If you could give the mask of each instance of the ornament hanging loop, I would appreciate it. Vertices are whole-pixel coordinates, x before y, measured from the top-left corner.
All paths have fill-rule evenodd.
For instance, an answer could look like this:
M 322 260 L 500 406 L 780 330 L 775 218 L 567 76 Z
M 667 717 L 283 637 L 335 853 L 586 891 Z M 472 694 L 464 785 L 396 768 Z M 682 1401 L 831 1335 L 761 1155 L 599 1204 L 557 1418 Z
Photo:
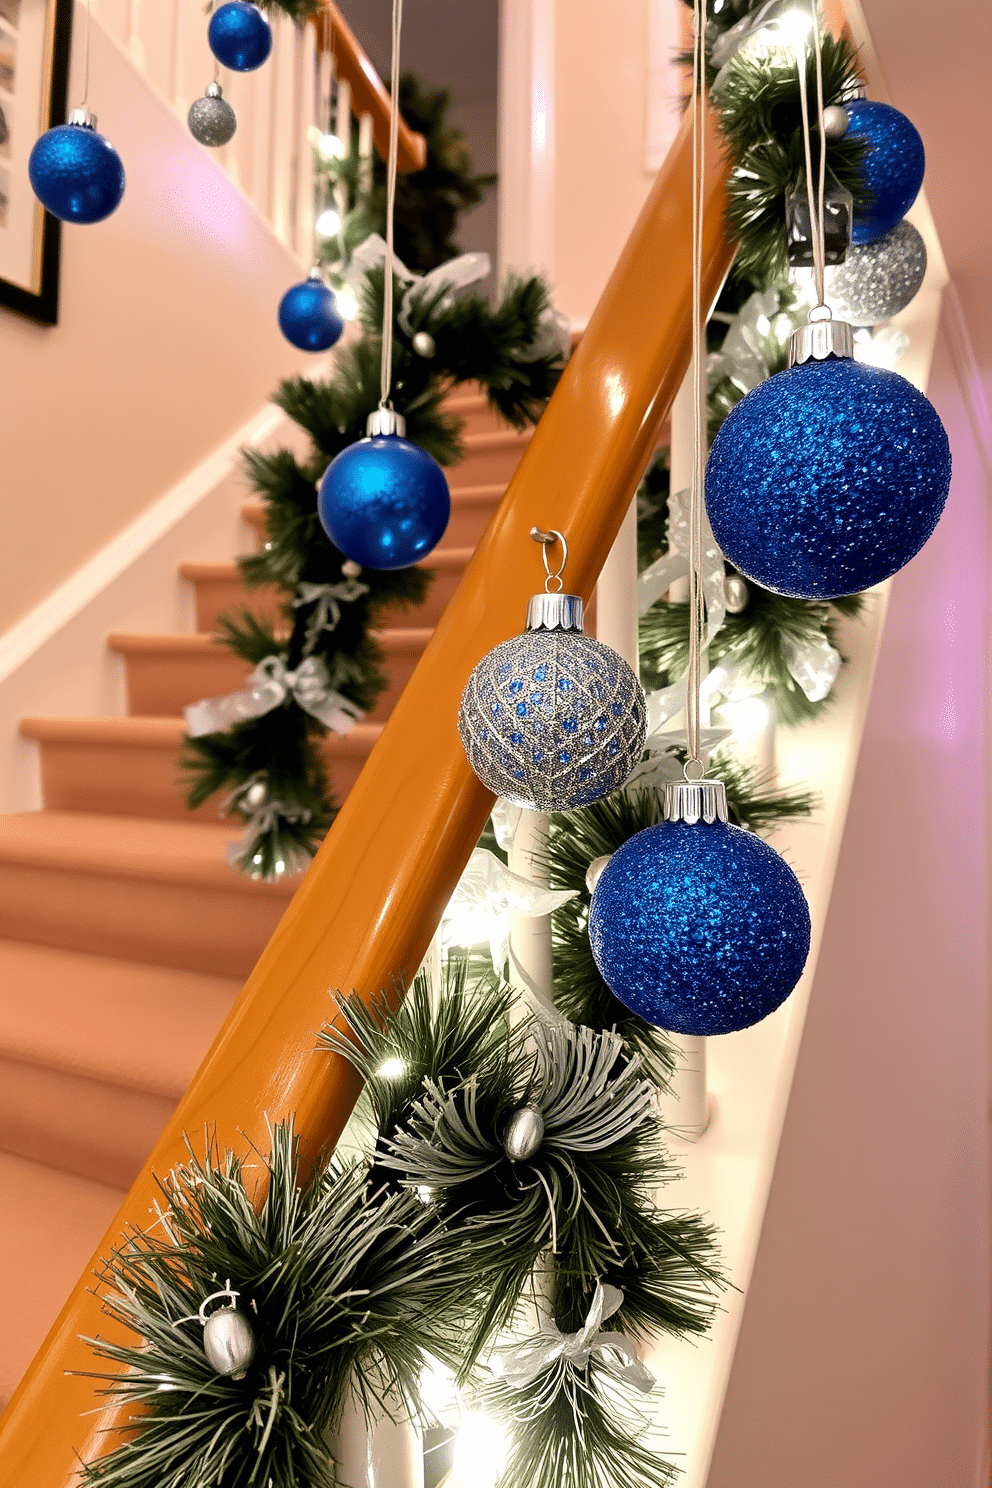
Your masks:
M 546 572 L 545 593 L 560 593 L 564 586 L 562 577 L 568 556 L 567 542 L 563 534 L 555 528 L 545 533 L 535 526 L 531 530 L 531 537 L 542 545 L 542 556 Z M 561 564 L 556 571 L 552 572 L 548 558 L 548 548 L 558 541 L 562 548 Z
M 240 1294 L 231 1288 L 229 1281 L 226 1287 L 215 1292 L 203 1300 L 198 1310 L 198 1317 L 205 1326 L 210 1315 L 206 1310 L 212 1303 L 220 1299 L 227 1299 L 228 1307 L 233 1309 Z
M 706 767 L 702 761 L 695 757 L 691 757 L 685 761 L 683 768 L 683 773 L 684 777 L 687 782 L 694 782 L 702 780 L 706 773 Z

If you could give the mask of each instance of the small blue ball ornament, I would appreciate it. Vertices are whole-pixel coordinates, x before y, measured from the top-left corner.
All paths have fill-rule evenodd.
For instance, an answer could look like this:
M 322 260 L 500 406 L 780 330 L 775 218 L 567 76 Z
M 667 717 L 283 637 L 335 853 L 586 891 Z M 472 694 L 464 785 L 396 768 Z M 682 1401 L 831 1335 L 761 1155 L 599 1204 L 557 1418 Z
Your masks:
M 335 295 L 322 281 L 319 271 L 314 270 L 306 280 L 290 288 L 281 299 L 278 311 L 278 321 L 281 332 L 291 344 L 303 350 L 314 352 L 326 351 L 337 342 L 343 332 L 344 322 L 337 310 Z
M 125 172 L 119 156 L 111 143 L 96 130 L 96 115 L 83 108 L 73 111 L 67 124 L 51 128 L 37 140 L 31 151 L 28 164 L 29 179 L 34 193 L 45 208 L 62 221 L 83 224 L 99 222 L 109 216 L 121 203 L 125 186 Z
M 894 371 L 854 362 L 851 328 L 841 323 L 820 321 L 795 333 L 792 366 L 755 387 L 735 406 L 715 438 L 706 469 L 706 504 L 712 531 L 721 550 L 741 574 L 774 593 L 823 601 L 859 592 L 895 574 L 922 548 L 937 524 L 949 490 L 951 466 L 948 439 L 938 415 L 924 395 Z M 803 358 L 813 332 L 826 336 L 819 348 L 841 347 L 845 353 Z
M 898 110 L 884 103 L 860 98 L 844 105 L 848 118 L 846 138 L 865 140 L 866 148 L 861 170 L 870 204 L 853 212 L 852 240 L 856 245 L 871 242 L 887 234 L 905 215 L 916 199 L 924 179 L 925 155 L 922 139 L 912 122 Z
M 213 12 L 208 27 L 208 43 L 213 54 L 222 65 L 238 72 L 248 72 L 258 69 L 268 58 L 272 48 L 272 31 L 269 21 L 259 7 L 244 0 L 228 0 Z
M 425 451 L 405 438 L 405 421 L 390 409 L 379 409 L 369 417 L 367 437 L 348 446 L 331 463 L 319 484 L 318 513 L 327 536 L 350 559 L 367 569 L 390 570 L 411 566 L 429 554 L 444 534 L 450 517 L 450 495 L 442 467 Z
M 613 854 L 597 880 L 590 905 L 589 936 L 595 963 L 614 995 L 637 1016 L 665 1030 L 697 1037 L 735 1032 L 761 1021 L 783 1002 L 799 981 L 808 955 L 811 931 L 809 910 L 798 880 L 783 859 L 758 836 L 728 823 L 724 786 L 716 781 L 675 782 L 666 788 L 663 822 L 638 833 Z
M 557 811 L 585 806 L 623 785 L 642 756 L 646 732 L 646 701 L 633 669 L 616 651 L 582 632 L 582 600 L 576 595 L 544 593 L 530 599 L 526 632 L 496 645 L 474 668 L 462 695 L 458 724 L 463 746 L 474 773 L 495 794 L 530 810 Z

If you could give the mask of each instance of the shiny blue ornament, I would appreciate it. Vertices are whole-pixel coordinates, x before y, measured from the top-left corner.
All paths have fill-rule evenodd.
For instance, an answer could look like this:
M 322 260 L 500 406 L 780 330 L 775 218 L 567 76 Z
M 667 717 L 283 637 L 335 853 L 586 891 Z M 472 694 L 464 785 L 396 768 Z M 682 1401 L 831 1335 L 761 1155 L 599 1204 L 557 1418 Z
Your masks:
M 590 907 L 589 934 L 595 964 L 616 997 L 640 1018 L 665 1030 L 696 1036 L 730 1033 L 753 1025 L 775 1010 L 794 988 L 805 966 L 810 940 L 810 915 L 798 880 L 783 859 L 758 836 L 720 820 L 694 822 L 668 821 L 638 833 L 613 854 L 596 883 Z
M 304 281 L 290 288 L 281 299 L 278 311 L 278 320 L 281 332 L 291 344 L 303 350 L 314 352 L 325 351 L 335 344 L 342 334 L 344 323 L 336 308 L 335 296 L 317 275 L 312 275 Z
M 105 219 L 118 207 L 124 194 L 125 176 L 123 165 L 113 145 L 96 130 L 96 117 L 85 110 L 75 110 L 70 123 L 50 129 L 37 140 L 31 151 L 28 164 L 29 179 L 35 195 L 48 211 L 65 222 L 91 224 Z
M 915 200 L 923 183 L 925 167 L 925 154 L 922 139 L 909 119 L 891 105 L 860 98 L 844 105 L 849 122 L 846 138 L 865 140 L 867 145 L 861 170 L 871 205 L 854 211 L 852 226 L 852 241 L 856 244 L 868 243 L 882 237 L 900 222 Z
M 331 541 L 350 559 L 367 569 L 390 570 L 413 565 L 429 554 L 444 534 L 450 515 L 450 495 L 442 468 L 427 452 L 395 432 L 367 437 L 348 446 L 330 464 L 319 485 L 318 510 L 320 520 Z
M 949 491 L 951 462 L 947 436 L 935 409 L 915 387 L 895 372 L 834 357 L 793 366 L 758 385 L 735 406 L 715 438 L 706 469 L 706 506 L 715 539 L 730 562 L 747 578 L 778 594 L 821 601 L 859 592 L 893 575 L 919 551 L 935 529 Z
M 213 54 L 222 65 L 238 72 L 250 72 L 260 67 L 269 57 L 272 47 L 272 31 L 268 19 L 257 6 L 242 0 L 229 0 L 213 11 L 208 28 L 208 43 Z

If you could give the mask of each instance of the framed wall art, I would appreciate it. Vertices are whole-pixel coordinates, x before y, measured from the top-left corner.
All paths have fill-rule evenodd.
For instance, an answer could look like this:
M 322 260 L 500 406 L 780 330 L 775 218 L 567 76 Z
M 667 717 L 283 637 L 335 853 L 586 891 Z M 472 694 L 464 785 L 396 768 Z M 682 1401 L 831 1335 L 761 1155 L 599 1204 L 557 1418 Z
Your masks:
M 43 209 L 32 192 L 28 176 L 28 157 L 37 137 L 47 129 L 65 121 L 73 0 L 0 0 L 0 305 L 48 325 L 58 322 L 60 223 Z

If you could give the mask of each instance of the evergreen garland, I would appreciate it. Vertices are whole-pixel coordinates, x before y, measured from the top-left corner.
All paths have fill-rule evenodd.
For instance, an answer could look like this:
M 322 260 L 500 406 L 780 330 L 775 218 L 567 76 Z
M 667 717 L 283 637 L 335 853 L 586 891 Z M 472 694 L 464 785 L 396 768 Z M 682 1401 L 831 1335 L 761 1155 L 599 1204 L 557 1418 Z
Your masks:
M 355 579 L 317 517 L 315 485 L 334 456 L 365 433 L 366 416 L 378 406 L 383 271 L 368 272 L 360 306 L 363 336 L 340 355 L 334 376 L 325 383 L 300 377 L 282 382 L 274 400 L 312 438 L 311 454 L 301 461 L 288 449 L 246 455 L 248 473 L 266 508 L 267 538 L 263 551 L 239 561 L 247 586 L 270 585 L 283 593 L 282 624 L 274 627 L 247 614 L 221 621 L 221 642 L 252 666 L 276 655 L 291 672 L 310 657 L 325 667 L 328 685 L 355 706 L 368 711 L 385 686 L 381 652 L 370 631 L 390 606 L 419 604 L 426 592 L 428 572 L 419 568 L 388 572 L 365 570 Z M 445 465 L 456 462 L 462 453 L 458 421 L 443 409 L 444 396 L 459 383 L 475 380 L 485 389 L 491 405 L 515 428 L 537 420 L 561 372 L 562 360 L 556 353 L 525 359 L 550 305 L 542 280 L 511 279 L 494 311 L 479 295 L 451 296 L 441 289 L 415 296 L 407 332 L 397 321 L 394 330 L 394 403 L 407 419 L 407 435 Z M 191 808 L 224 791 L 226 812 L 245 823 L 245 834 L 234 855 L 238 866 L 255 877 L 272 878 L 304 867 L 335 815 L 319 745 L 327 730 L 289 695 L 273 712 L 185 742 L 179 759 Z M 421 329 L 431 334 L 436 350 L 429 360 L 413 351 L 412 338 Z M 401 303 L 405 286 L 396 280 L 396 303 Z

